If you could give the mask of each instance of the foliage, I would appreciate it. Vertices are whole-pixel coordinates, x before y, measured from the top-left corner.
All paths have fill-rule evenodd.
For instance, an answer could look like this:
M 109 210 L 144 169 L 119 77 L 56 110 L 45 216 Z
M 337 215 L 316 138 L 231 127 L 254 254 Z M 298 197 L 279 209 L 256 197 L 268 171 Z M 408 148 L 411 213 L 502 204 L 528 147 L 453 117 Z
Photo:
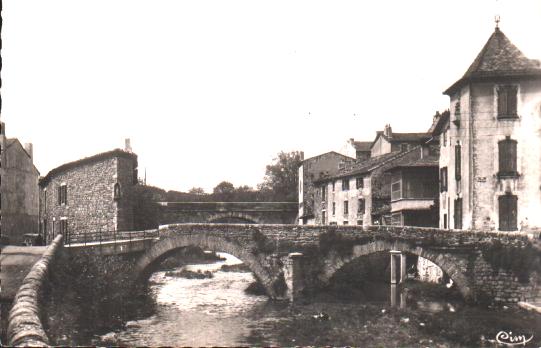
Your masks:
M 335 250 L 338 253 L 344 255 L 351 255 L 353 251 L 354 240 L 350 239 L 352 238 L 345 237 L 339 233 L 337 233 L 335 229 L 330 229 L 326 232 L 320 234 L 319 239 L 319 247 L 322 254 L 327 255 L 331 250 Z
M 134 265 L 118 256 L 107 257 L 87 251 L 79 253 L 74 257 L 63 255 L 54 263 L 55 272 L 50 273 L 50 282 L 46 286 L 44 320 L 47 333 L 54 343 L 65 345 L 81 344 L 81 341 L 93 334 L 101 332 L 107 332 L 120 327 L 128 320 L 139 318 L 151 314 L 154 308 L 152 299 L 149 294 L 147 286 L 136 284 L 132 277 L 135 273 L 133 269 Z
M 529 244 L 524 247 L 508 246 L 504 245 L 498 240 L 494 240 L 491 244 L 483 248 L 482 253 L 483 257 L 492 267 L 495 272 L 499 272 L 500 269 L 510 271 L 517 276 L 519 281 L 523 283 L 528 283 L 531 272 L 536 272 L 541 275 L 541 263 L 540 252 Z
M 275 247 L 274 246 L 268 238 L 268 237 L 258 230 L 254 230 L 252 233 L 252 237 L 253 241 L 256 243 L 256 247 L 252 250 L 252 254 L 263 253 L 269 254 L 275 251 Z
M 276 201 L 298 201 L 298 169 L 302 162 L 302 156 L 300 151 L 286 152 L 281 151 L 278 155 L 278 157 L 274 159 L 272 164 L 266 166 L 266 173 L 262 183 L 258 185 L 259 190 L 267 197 L 267 200 Z
M 206 193 L 205 192 L 203 188 L 199 187 L 193 187 L 187 192 L 190 194 L 202 195 Z

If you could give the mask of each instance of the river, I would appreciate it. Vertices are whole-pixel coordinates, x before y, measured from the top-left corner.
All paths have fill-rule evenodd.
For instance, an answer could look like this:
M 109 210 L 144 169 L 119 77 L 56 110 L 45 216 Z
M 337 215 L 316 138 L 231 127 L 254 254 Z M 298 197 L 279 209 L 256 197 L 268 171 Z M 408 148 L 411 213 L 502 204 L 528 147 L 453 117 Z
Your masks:
M 255 280 L 250 272 L 227 272 L 220 270 L 221 266 L 242 263 L 229 254 L 220 254 L 226 260 L 210 264 L 199 264 L 184 266 L 188 271 L 213 271 L 213 279 L 190 279 L 169 275 L 164 271 L 155 272 L 150 279 L 151 289 L 157 304 L 156 313 L 146 319 L 128 322 L 122 331 L 101 336 L 101 343 L 114 342 L 132 346 L 237 346 L 270 345 L 279 346 L 306 345 L 374 345 L 393 346 L 398 345 L 445 346 L 480 345 L 493 346 L 495 336 L 499 330 L 523 330 L 525 334 L 534 335 L 536 342 L 541 334 L 535 330 L 541 327 L 540 316 L 508 308 L 491 309 L 470 307 L 459 301 L 414 298 L 387 285 L 381 284 L 368 287 L 368 296 L 361 299 L 332 299 L 334 295 L 290 306 L 286 303 L 269 301 L 266 297 L 246 294 L 244 289 Z

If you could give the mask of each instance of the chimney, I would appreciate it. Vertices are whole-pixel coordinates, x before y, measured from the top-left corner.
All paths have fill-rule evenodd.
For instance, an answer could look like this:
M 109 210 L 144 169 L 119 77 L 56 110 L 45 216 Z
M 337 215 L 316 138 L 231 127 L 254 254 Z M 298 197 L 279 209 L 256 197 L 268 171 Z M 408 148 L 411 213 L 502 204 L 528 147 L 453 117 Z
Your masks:
M 130 138 L 126 138 L 125 141 L 125 151 L 131 153 L 132 153 L 132 150 Z
M 24 146 L 24 148 L 27 153 L 33 162 L 33 144 L 31 143 L 25 143 Z
M 5 124 L 4 122 L 0 122 L 0 135 L 5 135 Z
M 304 151 L 300 151 L 300 160 L 303 161 L 304 159 Z
M 384 135 L 389 138 L 392 138 L 392 129 L 390 125 L 391 124 L 386 124 L 384 130 Z

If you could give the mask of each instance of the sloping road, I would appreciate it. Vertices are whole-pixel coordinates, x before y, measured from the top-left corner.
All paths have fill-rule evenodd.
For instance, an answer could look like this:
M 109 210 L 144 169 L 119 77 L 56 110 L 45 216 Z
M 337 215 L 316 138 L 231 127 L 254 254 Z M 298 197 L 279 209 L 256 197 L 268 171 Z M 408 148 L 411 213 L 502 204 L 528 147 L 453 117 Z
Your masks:
M 47 247 L 45 246 L 2 246 L 0 254 L 0 277 L 1 283 L 0 300 L 5 301 L 11 301 L 14 297 L 24 278 L 29 272 L 32 266 L 38 261 L 45 251 Z

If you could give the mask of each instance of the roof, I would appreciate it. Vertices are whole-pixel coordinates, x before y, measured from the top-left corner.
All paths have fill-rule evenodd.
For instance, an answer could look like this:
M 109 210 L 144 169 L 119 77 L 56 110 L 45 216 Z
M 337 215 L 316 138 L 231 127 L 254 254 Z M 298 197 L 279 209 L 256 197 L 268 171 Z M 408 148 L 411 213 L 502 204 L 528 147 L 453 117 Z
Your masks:
M 391 137 L 386 136 L 383 131 L 376 131 L 376 137 L 373 142 L 371 142 L 370 148 L 372 148 L 380 136 L 387 140 L 387 141 L 391 143 L 404 142 L 420 142 L 424 140 L 427 140 L 431 138 L 431 134 L 426 132 L 416 133 L 395 133 L 393 132 Z
M 322 178 L 313 182 L 322 182 L 330 180 L 335 179 L 343 178 L 367 173 L 373 170 L 378 168 L 387 163 L 391 160 L 398 157 L 406 152 L 397 151 L 392 152 L 375 157 L 372 157 L 361 162 L 356 163 L 352 168 L 341 173 L 336 175 Z
M 303 160 L 301 163 L 301 164 L 307 161 L 327 155 L 332 154 L 337 155 L 346 159 L 354 160 L 354 158 L 344 155 L 335 151 L 330 151 L 328 152 L 314 156 L 308 158 Z
M 497 26 L 494 32 L 490 37 L 482 49 L 461 79 L 456 82 L 443 93 L 448 95 L 451 94 L 458 88 L 464 84 L 473 81 L 481 80 L 493 77 L 519 77 L 536 76 L 541 77 L 541 63 L 537 60 L 527 58 L 505 35 Z
M 354 148 L 355 146 L 356 151 L 370 151 L 372 143 L 373 142 L 367 141 L 369 142 L 363 141 L 354 141 L 353 144 Z
M 438 113 L 434 116 L 433 122 L 429 130 L 428 129 L 428 133 L 432 134 L 432 136 L 436 136 L 440 134 L 447 128 L 449 124 L 450 114 L 449 110 L 445 110 L 442 114 Z
M 6 141 L 6 150 L 14 144 L 18 144 L 19 146 L 24 152 L 32 161 L 32 164 L 37 173 L 39 174 L 39 171 L 33 162 L 33 160 L 32 155 L 28 153 L 27 149 L 23 146 L 17 138 L 7 138 Z
M 395 165 L 394 165 L 388 170 L 395 168 L 400 168 L 423 167 L 439 167 L 439 156 L 430 155 L 425 157 L 416 159 L 402 158 L 398 159 Z
M 127 159 L 131 159 L 135 161 L 135 168 L 137 165 L 137 156 L 136 154 L 119 149 L 115 149 L 110 151 L 101 153 L 75 161 L 66 163 L 60 166 L 53 169 L 44 177 L 40 179 L 39 184 L 44 185 L 48 183 L 53 177 L 57 175 L 81 166 L 98 162 L 111 158 L 118 157 L 126 158 Z

